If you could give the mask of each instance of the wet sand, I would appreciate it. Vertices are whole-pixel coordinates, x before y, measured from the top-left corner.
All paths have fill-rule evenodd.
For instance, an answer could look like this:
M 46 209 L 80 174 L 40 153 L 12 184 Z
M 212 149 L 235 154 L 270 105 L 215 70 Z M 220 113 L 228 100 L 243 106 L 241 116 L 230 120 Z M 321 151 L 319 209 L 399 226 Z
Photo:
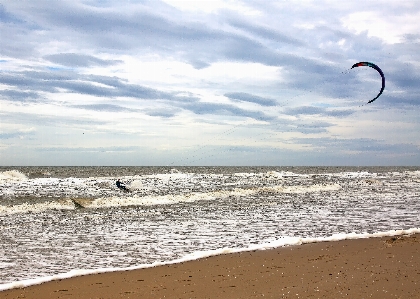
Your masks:
M 184 263 L 130 271 L 91 275 L 50 282 L 25 288 L 0 292 L 0 298 L 177 298 L 321 298 L 325 299 L 348 298 L 420 298 L 420 235 L 351 240 L 317 243 L 269 250 L 238 253 L 211 257 Z

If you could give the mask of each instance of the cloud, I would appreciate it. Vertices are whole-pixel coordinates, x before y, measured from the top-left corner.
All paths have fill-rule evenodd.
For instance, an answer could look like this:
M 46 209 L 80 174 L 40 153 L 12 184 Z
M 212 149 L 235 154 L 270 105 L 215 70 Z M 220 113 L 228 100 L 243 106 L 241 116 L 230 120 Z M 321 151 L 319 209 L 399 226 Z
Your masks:
M 111 146 L 109 147 L 39 147 L 38 146 L 37 151 L 46 152 L 135 152 L 141 150 L 141 147 L 133 146 Z
M 21 134 L 19 133 L 0 133 L 0 139 L 8 139 L 15 138 L 21 136 Z
M 79 67 L 100 66 L 108 66 L 117 64 L 121 62 L 117 60 L 106 60 L 100 59 L 90 55 L 86 55 L 73 53 L 59 53 L 61 54 L 56 54 L 44 56 L 43 58 L 54 63 L 55 63 L 70 67 Z
M 71 107 L 89 110 L 107 112 L 132 112 L 135 110 L 126 107 L 118 106 L 120 105 L 104 104 L 91 104 L 89 105 L 72 105 Z
M 242 30 L 246 33 L 251 35 L 253 37 L 259 39 L 266 39 L 270 41 L 278 43 L 280 45 L 284 44 L 289 45 L 296 47 L 306 46 L 306 43 L 296 38 L 289 36 L 271 28 L 250 23 L 247 21 L 236 19 L 232 19 L 227 22 L 232 26 Z
M 141 99 L 176 99 L 180 100 L 189 98 L 184 96 L 178 97 L 175 93 L 167 92 L 135 84 L 126 83 L 123 79 L 112 77 L 89 75 L 68 71 L 55 71 L 51 72 L 39 71 L 24 71 L 22 72 L 11 72 L 8 74 L 0 73 L 0 83 L 18 89 L 25 89 L 27 95 L 35 95 L 39 92 L 43 92 L 60 93 L 64 90 L 70 93 L 75 93 L 95 96 L 100 97 L 129 97 Z M 8 91 L 3 94 L 13 96 L 12 92 Z
M 250 110 L 240 108 L 233 105 L 227 104 L 216 103 L 204 102 L 196 102 L 192 103 L 183 103 L 178 106 L 182 108 L 190 111 L 194 113 L 199 115 L 204 114 L 222 115 L 227 117 L 232 116 L 249 117 L 258 120 L 272 120 L 273 118 L 260 111 Z
M 57 128 L 58 132 L 64 133 L 69 130 L 69 127 L 73 128 L 80 127 L 89 127 L 105 125 L 109 123 L 109 121 L 100 119 L 84 117 L 77 115 L 68 114 L 63 116 L 64 115 L 55 115 L 54 110 L 52 114 L 47 114 L 52 112 L 39 113 L 29 113 L 25 112 L 3 112 L 1 118 L 3 124 L 12 124 L 16 123 L 34 126 L 35 128 L 40 127 L 44 127 Z
M 276 100 L 261 97 L 254 95 L 246 93 L 240 92 L 233 92 L 229 93 L 225 93 L 224 95 L 230 99 L 232 100 L 236 100 L 246 102 L 255 103 L 264 106 L 276 106 L 277 104 Z
M 4 96 L 3 97 L 8 99 L 8 100 L 20 102 L 35 101 L 40 97 L 39 93 L 35 92 L 30 92 L 15 90 L 6 89 L 4 90 L 0 90 L 0 96 Z
M 337 117 L 345 117 L 355 113 L 355 111 L 350 109 L 344 110 L 340 109 L 329 109 L 321 107 L 309 106 L 299 106 L 301 107 L 289 108 L 284 109 L 284 113 L 290 115 L 319 115 Z
M 301 122 L 297 122 L 296 127 L 294 130 L 295 132 L 299 132 L 303 134 L 314 134 L 325 133 L 327 132 L 327 128 L 332 127 L 333 127 L 333 123 L 318 121 L 311 122 L 299 121 Z
M 0 140 L 13 139 L 17 138 L 19 139 L 23 139 L 28 137 L 32 137 L 34 135 L 36 130 L 34 128 L 30 128 L 28 129 L 21 129 L 16 131 L 6 132 L 0 132 Z
M 394 144 L 388 143 L 382 140 L 378 140 L 369 138 L 352 138 L 348 139 L 323 137 L 325 138 L 298 138 L 293 140 L 294 143 L 309 144 L 314 148 L 326 148 L 330 151 L 339 151 L 347 153 L 357 154 L 361 154 L 378 153 L 387 154 L 404 153 L 405 155 L 412 154 L 418 154 L 419 150 L 419 147 L 413 144 L 407 143 Z
M 141 111 L 147 115 L 156 117 L 169 118 L 173 117 L 182 110 L 175 108 L 171 108 L 163 107 L 165 108 L 153 109 L 143 109 L 145 110 Z
M 15 22 L 16 20 L 12 15 L 7 12 L 3 4 L 0 4 L 0 22 L 5 23 Z
M 243 138 L 253 144 L 254 151 L 271 152 L 267 144 L 279 139 L 284 149 L 276 149 L 288 155 L 288 160 L 276 160 L 274 153 L 270 161 L 323 163 L 333 156 L 338 162 L 347 161 L 357 164 L 356 153 L 351 161 L 346 159 L 348 153 L 364 152 L 363 162 L 386 161 L 374 158 L 383 154 L 412 155 L 406 159 L 390 159 L 387 163 L 418 164 L 416 133 L 420 130 L 418 119 L 420 103 L 420 66 L 419 3 L 412 1 L 397 4 L 389 0 L 383 0 L 380 5 L 368 1 L 363 3 L 322 1 L 318 3 L 295 1 L 289 3 L 252 0 L 232 5 L 223 1 L 204 6 L 171 5 L 163 1 L 126 2 L 93 0 L 55 1 L 40 0 L 35 3 L 28 1 L 8 1 L 0 3 L 0 27 L 2 43 L 0 50 L 0 126 L 14 128 L 19 125 L 33 125 L 37 133 L 20 142 L 28 151 L 28 160 L 42 141 L 46 148 L 55 148 L 54 138 L 69 135 L 60 145 L 64 148 L 91 148 L 86 142 L 93 142 L 109 149 L 116 138 L 115 131 L 131 134 L 148 131 L 148 142 L 136 138 L 124 140 L 129 148 L 147 144 L 142 150 L 153 154 L 156 139 L 169 157 L 160 156 L 153 161 L 171 160 L 195 143 L 207 144 L 220 154 Z M 386 77 L 386 90 L 375 102 L 365 105 L 380 90 L 380 76 L 370 68 L 349 69 L 357 61 L 370 61 L 380 66 Z M 224 141 L 225 145 L 215 144 L 219 134 L 238 124 L 245 121 L 247 129 L 237 128 Z M 79 131 L 87 128 L 95 133 L 95 140 L 81 140 Z M 12 131 L 2 132 L 3 145 L 18 137 Z M 237 148 L 231 163 L 250 160 L 238 156 L 241 150 Z M 216 158 L 203 158 L 200 163 L 218 163 Z M 76 161 L 91 161 L 85 157 L 81 153 Z M 1 156 L 0 163 L 9 163 L 8 157 Z M 139 163 L 133 153 L 131 163 Z M 314 148 L 324 149 L 319 154 L 314 152 Z M 71 160 L 55 152 L 60 159 Z M 326 151 L 326 144 L 335 152 Z M 305 146 L 305 156 L 301 151 Z

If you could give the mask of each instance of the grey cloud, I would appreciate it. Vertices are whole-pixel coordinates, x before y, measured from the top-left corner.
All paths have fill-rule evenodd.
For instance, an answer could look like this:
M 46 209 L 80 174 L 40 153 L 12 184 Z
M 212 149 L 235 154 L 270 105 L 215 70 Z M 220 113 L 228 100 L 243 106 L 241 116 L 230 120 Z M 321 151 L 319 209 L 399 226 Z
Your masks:
M 301 133 L 304 134 L 316 134 L 323 133 L 327 132 L 326 128 L 320 127 L 299 127 L 296 131 Z
M 60 8 L 49 6 L 45 1 L 32 10 L 30 17 L 32 21 L 46 28 L 54 26 L 60 26 L 62 30 L 68 30 L 68 34 L 77 36 L 81 43 L 86 43 L 110 49 L 119 49 L 125 52 L 135 49 L 147 49 L 151 47 L 160 52 L 169 52 L 173 55 L 182 56 L 184 60 L 189 62 L 198 69 L 208 66 L 213 62 L 223 59 L 234 59 L 240 61 L 258 62 L 269 65 L 277 65 L 310 64 L 314 66 L 316 62 L 294 55 L 282 54 L 241 33 L 227 31 L 210 27 L 205 22 L 173 21 L 170 15 L 156 14 L 144 8 L 134 7 L 132 12 L 116 13 L 113 9 L 97 8 L 75 4 L 71 6 L 67 3 L 59 3 Z M 301 41 L 266 27 L 247 23 L 243 21 L 228 21 L 233 25 L 254 36 L 260 36 L 296 46 L 303 45 Z M 112 63 L 80 54 L 56 54 L 45 58 L 64 65 L 82 65 Z
M 340 28 L 337 22 L 330 25 L 316 26 L 312 29 L 298 31 L 291 27 L 289 32 L 285 34 L 264 24 L 256 25 L 252 21 L 230 17 L 218 20 L 241 30 L 231 31 L 219 29 L 226 27 L 210 26 L 203 21 L 201 22 L 178 19 L 171 14 L 180 14 L 175 10 L 171 10 L 162 3 L 158 4 L 161 9 L 159 14 L 144 5 L 133 6 L 131 11 L 114 10 L 106 4 L 96 6 L 67 2 L 59 2 L 53 7 L 47 2 L 41 2 L 32 9 L 29 23 L 46 28 L 58 26 L 71 36 L 77 37 L 81 44 L 112 49 L 119 48 L 124 54 L 135 49 L 152 49 L 159 53 L 169 53 L 181 57 L 198 69 L 206 67 L 215 61 L 233 59 L 237 61 L 255 62 L 273 66 L 286 66 L 283 74 L 289 87 L 301 89 L 339 98 L 353 97 L 357 95 L 357 76 L 353 73 L 340 75 L 344 63 L 335 60 L 336 64 L 322 61 L 323 51 L 317 48 L 320 43 L 326 41 L 336 42 L 344 38 L 350 50 L 344 57 L 359 55 L 361 48 L 367 53 L 377 53 L 383 46 L 379 39 L 367 36 L 366 32 L 354 34 Z M 84 75 L 85 82 L 68 82 L 60 84 L 54 83 L 44 85 L 44 91 L 52 91 L 56 88 L 65 88 L 72 92 L 84 93 L 99 96 L 123 96 L 153 99 L 174 99 L 173 94 L 138 86 L 125 84 L 120 80 L 114 80 L 112 87 L 119 87 L 115 90 L 88 85 L 90 80 Z M 67 66 L 109 65 L 118 62 L 99 59 L 95 56 L 73 53 L 64 53 L 46 56 L 45 58 Z M 298 50 L 294 54 L 282 52 L 277 48 L 264 43 L 264 39 L 273 40 L 295 47 L 304 47 L 313 54 L 302 56 Z M 413 88 L 416 84 L 416 76 L 403 76 L 396 77 L 395 83 L 402 87 Z M 407 35 L 406 40 L 415 45 L 417 40 L 415 35 Z M 24 5 L 20 16 L 30 13 Z M 327 50 L 339 53 L 334 47 Z
M 172 99 L 187 100 L 189 97 L 178 97 L 171 93 L 160 91 L 155 89 L 133 84 L 129 84 L 115 77 L 110 77 L 87 75 L 68 72 L 39 72 L 27 71 L 25 72 L 10 73 L 8 74 L 0 73 L 0 83 L 20 89 L 25 89 L 27 94 L 35 94 L 40 91 L 56 93 L 61 89 L 65 89 L 69 92 L 91 95 L 101 97 L 115 97 L 122 96 L 143 99 Z M 100 83 L 110 85 L 109 87 L 99 86 L 94 83 Z
M 14 15 L 7 11 L 3 4 L 0 3 L 0 23 L 22 23 L 22 21 Z
M 389 108 L 390 107 L 398 107 L 400 108 L 405 107 L 411 109 L 414 107 L 416 107 L 420 106 L 420 91 L 414 91 L 412 92 L 403 92 L 395 94 L 388 94 L 382 95 L 380 99 L 375 101 L 375 105 L 381 105 Z
M 341 110 L 333 109 L 329 109 L 320 107 L 308 106 L 299 106 L 301 107 L 291 108 L 286 108 L 284 111 L 285 114 L 292 115 L 300 115 L 298 114 L 307 115 L 320 115 L 338 117 L 345 117 L 350 115 L 354 113 L 356 111 L 351 110 L 347 110 L 339 109 Z
M 27 125 L 38 126 L 38 125 L 47 126 L 61 126 L 61 125 L 74 127 L 88 125 L 88 126 L 97 125 L 104 125 L 108 123 L 108 121 L 88 119 L 68 116 L 64 116 L 42 115 L 16 112 L 13 113 L 4 113 L 1 118 L 3 122 L 4 121 L 10 123 L 23 123 Z
M 112 104 L 91 104 L 89 105 L 72 105 L 71 107 L 82 109 L 97 111 L 106 112 L 133 112 L 140 111 L 146 114 L 146 115 L 159 117 L 168 118 L 172 117 L 176 115 L 176 113 L 181 110 L 176 108 L 165 107 L 153 109 L 135 109 Z
M 3 139 L 10 139 L 19 137 L 21 135 L 18 133 L 0 133 L 0 140 Z
M 60 82 L 55 82 L 54 87 L 56 88 L 60 88 L 65 89 L 69 92 L 71 92 L 81 94 L 86 94 L 101 97 L 105 97 L 114 96 L 115 90 L 110 88 L 95 85 L 89 82 L 82 82 L 66 81 L 62 81 Z
M 295 130 L 301 133 L 306 134 L 311 134 L 322 133 L 327 132 L 327 128 L 333 126 L 333 124 L 326 122 L 319 122 L 315 121 L 310 123 L 306 122 L 297 122 L 297 126 Z
M 155 13 L 153 9 L 149 9 L 140 5 L 133 5 L 130 10 L 122 10 L 121 7 L 94 7 L 75 3 L 71 6 L 69 2 L 57 2 L 55 6 L 47 5 L 39 5 L 31 11 L 31 19 L 45 27 L 54 26 L 59 26 L 63 30 L 67 30 L 71 33 L 76 33 L 85 37 L 90 36 L 89 42 L 97 42 L 106 47 L 113 49 L 117 48 L 122 49 L 152 46 L 164 49 L 168 43 L 173 43 L 181 38 L 185 41 L 194 41 L 212 38 L 214 34 L 211 30 L 207 29 L 204 23 L 188 22 L 174 22 L 169 16 L 163 17 L 163 13 Z
M 36 148 L 37 151 L 56 152 L 127 152 L 138 151 L 142 149 L 141 147 L 135 146 L 113 146 L 109 147 L 40 147 Z
M 131 11 L 116 11 L 105 5 L 96 7 L 67 2 L 57 4 L 53 7 L 46 2 L 41 2 L 31 13 L 31 20 L 46 28 L 53 26 L 58 26 L 69 34 L 76 36 L 81 43 L 88 44 L 103 48 L 114 49 L 126 53 L 134 49 L 146 50 L 152 48 L 157 52 L 166 53 L 180 57 L 198 69 L 204 68 L 216 61 L 233 59 L 237 61 L 255 62 L 273 66 L 284 66 L 291 67 L 284 73 L 291 87 L 313 88 L 318 89 L 317 84 L 328 78 L 328 73 L 335 73 L 336 69 L 318 59 L 306 58 L 297 54 L 288 54 L 280 51 L 275 47 L 270 47 L 258 41 L 262 38 L 272 40 L 295 47 L 305 46 L 307 42 L 291 36 L 298 36 L 296 30 L 286 34 L 280 32 L 265 25 L 256 25 L 250 22 L 232 17 L 220 21 L 241 30 L 222 30 L 216 26 L 212 27 L 204 22 L 175 19 L 171 14 L 180 14 L 175 10 L 171 10 L 162 4 L 157 4 L 163 13 L 157 14 L 151 9 L 141 5 L 133 6 Z M 103 61 L 91 56 L 79 54 L 56 54 L 47 58 L 64 65 L 81 65 L 114 63 L 107 61 Z M 342 90 L 329 87 L 325 91 L 339 94 Z M 346 34 L 337 30 L 335 36 Z
M 414 68 L 414 66 L 410 65 L 397 65 L 391 72 L 391 76 L 388 76 L 388 72 L 386 78 L 390 77 L 392 83 L 396 85 L 396 87 L 406 90 L 412 87 L 420 84 L 420 74 Z
M 332 66 L 317 59 L 308 58 L 294 54 L 278 51 L 250 38 L 237 35 L 229 34 L 223 42 L 223 46 L 220 50 L 222 55 L 229 59 L 233 59 L 237 61 L 258 62 L 266 65 L 275 66 L 290 66 L 306 72 L 307 73 L 319 73 L 328 71 L 334 69 Z
M 412 144 L 401 143 L 397 144 L 390 144 L 386 143 L 381 140 L 369 139 L 370 138 L 349 139 L 345 139 L 325 137 L 326 138 L 297 138 L 293 139 L 294 143 L 310 144 L 316 147 L 324 147 L 333 150 L 361 152 L 395 153 L 399 152 L 407 154 L 408 153 L 418 153 L 419 149 L 416 145 Z
M 57 82 L 64 81 L 62 82 L 74 80 L 78 77 L 73 74 L 66 72 L 57 72 L 29 71 L 24 71 L 22 72 L 18 72 L 0 73 L 0 83 L 10 86 L 15 87 L 20 90 L 25 89 L 35 91 L 55 92 L 58 84 Z
M 106 60 L 100 59 L 90 55 L 79 54 L 73 53 L 59 53 L 61 54 L 56 54 L 44 56 L 44 59 L 51 61 L 51 62 L 59 64 L 70 67 L 79 67 L 100 66 L 107 66 L 116 64 L 122 62 L 115 60 Z
M 405 34 L 404 37 L 404 41 L 410 43 L 419 44 L 420 42 L 420 34 Z
M 297 132 L 305 134 L 311 134 L 322 133 L 327 132 L 327 128 L 335 125 L 329 122 L 321 121 L 310 121 L 298 119 L 296 120 L 276 119 L 272 120 L 267 128 L 273 132 Z
M 353 110 L 347 109 L 349 110 L 327 110 L 325 113 L 325 115 L 329 116 L 338 117 L 345 117 L 350 115 L 356 112 Z
M 189 93 L 185 94 L 184 92 L 174 92 L 171 98 L 170 99 L 171 102 L 188 103 L 194 103 L 199 101 L 200 99 L 199 97 L 193 94 Z
M 88 105 L 72 105 L 71 107 L 79 108 L 82 109 L 98 111 L 109 112 L 118 112 L 133 111 L 136 109 L 132 109 L 124 107 L 118 105 L 106 104 L 92 104 Z
M 224 43 L 224 49 L 221 50 L 221 54 L 228 59 L 232 59 L 236 61 L 254 62 L 272 66 L 284 67 L 282 74 L 284 78 L 284 86 L 309 92 L 314 92 L 338 98 L 342 98 L 354 96 L 356 88 L 351 88 L 350 82 L 354 74 L 343 74 L 343 69 L 340 69 L 338 65 L 319 59 L 301 56 L 297 53 L 291 53 L 279 52 L 269 48 L 262 44 L 247 38 L 237 37 Z M 357 81 L 353 81 L 353 87 Z
M 283 131 L 292 132 L 296 132 L 301 133 L 307 135 L 314 134 L 325 133 L 327 132 L 327 128 L 323 127 L 309 127 L 301 125 L 294 128 L 289 129 Z
M 193 59 L 189 59 L 189 63 L 196 69 L 203 69 L 210 66 L 210 63 L 200 60 L 201 59 L 191 58 Z
M 119 95 L 124 96 L 136 98 L 155 99 L 160 99 L 171 98 L 173 97 L 171 93 L 164 92 L 154 89 L 137 85 L 129 84 L 127 84 L 122 87 Z
M 36 101 L 40 96 L 38 93 L 34 92 L 30 92 L 14 90 L 10 90 L 6 89 L 7 90 L 0 90 L 0 96 L 3 96 L 10 100 L 15 101 L 21 102 L 24 101 Z
M 246 21 L 236 19 L 232 19 L 227 22 L 231 25 L 235 27 L 243 30 L 248 33 L 249 33 L 258 38 L 262 38 L 271 40 L 275 42 L 291 45 L 299 47 L 306 44 L 300 40 L 279 32 L 279 31 L 266 27 L 252 24 Z
M 320 40 L 320 41 L 325 40 L 332 41 L 336 41 L 336 42 L 344 38 L 345 39 L 350 39 L 354 36 L 350 32 L 342 30 L 343 29 L 335 29 L 340 25 L 336 23 L 337 24 L 329 24 L 329 26 L 323 25 L 317 25 L 309 32 L 317 32 L 316 37 L 321 39 Z M 337 27 L 333 26 L 336 25 Z
M 0 83 L 11 86 L 22 88 L 27 88 L 35 85 L 33 80 L 29 78 L 25 77 L 21 74 L 17 73 L 18 74 L 14 74 L 0 73 Z
M 99 83 L 113 87 L 119 87 L 127 82 L 127 79 L 123 79 L 115 76 L 111 77 L 107 76 L 91 75 L 87 75 L 83 77 L 86 78 L 87 81 L 91 81 Z
M 230 99 L 233 100 L 237 100 L 247 102 L 255 103 L 264 106 L 276 106 L 277 102 L 273 99 L 265 98 L 250 94 L 246 93 L 238 92 L 233 92 L 229 93 L 225 93 L 224 95 Z
M 336 66 L 320 64 L 316 61 L 307 63 L 303 62 L 289 67 L 286 71 L 287 81 L 287 86 L 292 88 L 301 90 L 307 93 L 311 92 L 338 98 L 344 98 L 354 96 L 354 88 L 351 87 L 356 85 L 355 75 L 344 73 Z
M 34 131 L 25 132 L 23 131 L 16 131 L 18 132 L 2 133 L 0 131 L 0 140 L 5 139 L 23 138 L 29 136 L 33 135 L 34 133 Z
M 175 116 L 177 112 L 181 111 L 179 109 L 169 108 L 161 108 L 159 109 L 144 109 L 143 112 L 150 116 L 161 117 L 166 118 L 170 118 Z
M 211 114 L 231 116 L 235 116 L 248 117 L 259 120 L 272 120 L 273 118 L 268 116 L 263 113 L 259 111 L 255 111 L 247 110 L 236 107 L 232 105 L 224 104 L 220 104 L 205 102 L 197 102 L 195 103 L 186 103 L 180 104 L 180 108 L 181 107 L 187 110 L 191 111 L 196 114 Z

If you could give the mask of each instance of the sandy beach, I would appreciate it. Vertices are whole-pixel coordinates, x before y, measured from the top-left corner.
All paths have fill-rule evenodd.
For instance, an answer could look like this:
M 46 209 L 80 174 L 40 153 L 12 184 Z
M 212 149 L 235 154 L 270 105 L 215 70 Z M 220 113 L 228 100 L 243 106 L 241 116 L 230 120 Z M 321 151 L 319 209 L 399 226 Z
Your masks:
M 308 244 L 270 250 L 236 253 L 211 257 L 184 263 L 137 270 L 84 276 L 46 283 L 21 289 L 16 289 L 0 292 L 0 298 L 218 298 L 369 298 L 420 298 L 420 235 L 416 235 L 339 241 Z

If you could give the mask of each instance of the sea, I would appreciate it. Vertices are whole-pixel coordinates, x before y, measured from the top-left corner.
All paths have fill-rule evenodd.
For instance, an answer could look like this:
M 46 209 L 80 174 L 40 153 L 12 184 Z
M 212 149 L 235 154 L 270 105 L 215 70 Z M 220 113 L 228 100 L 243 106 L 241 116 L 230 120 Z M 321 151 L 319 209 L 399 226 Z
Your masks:
M 0 167 L 0 291 L 69 277 L 96 273 L 143 268 L 187 261 L 219 254 L 297 245 L 314 242 L 328 242 L 346 239 L 378 237 L 420 233 L 420 167 Z M 119 179 L 125 183 L 130 192 L 117 188 L 115 182 Z

